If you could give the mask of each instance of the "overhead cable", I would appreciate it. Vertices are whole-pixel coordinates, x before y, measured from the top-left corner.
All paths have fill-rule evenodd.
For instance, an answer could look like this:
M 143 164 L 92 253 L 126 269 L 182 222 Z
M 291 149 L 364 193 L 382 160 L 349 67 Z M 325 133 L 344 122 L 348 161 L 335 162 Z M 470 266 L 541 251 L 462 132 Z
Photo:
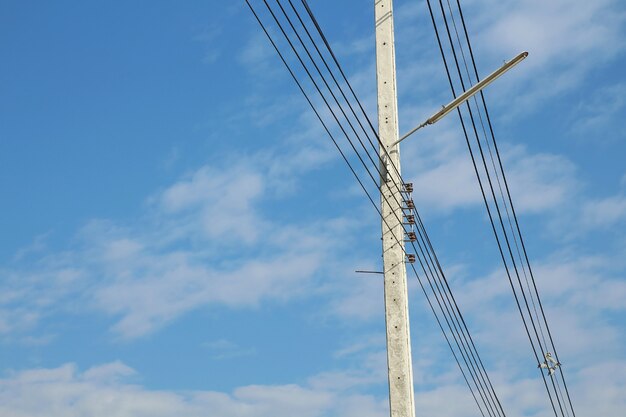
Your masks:
M 531 265 L 529 260 L 521 230 L 512 200 L 511 195 L 495 137 L 494 131 L 484 95 L 481 92 L 481 98 L 497 158 L 511 209 L 524 256 L 531 278 L 542 316 L 545 323 L 551 346 L 558 362 L 558 355 L 541 300 L 539 294 Z M 469 51 L 474 72 L 477 79 L 479 78 L 476 62 L 470 40 L 464 15 L 459 0 L 456 1 Z M 575 417 L 575 412 L 567 386 L 562 368 L 560 370 L 561 377 L 572 413 Z
M 476 127 L 474 115 L 468 102 L 467 109 L 472 126 L 495 207 L 495 211 L 498 215 L 503 235 L 524 301 L 526 313 L 523 311 L 520 304 L 516 288 L 513 284 L 498 232 L 495 226 L 490 206 L 482 182 L 482 178 L 477 167 L 475 156 L 470 143 L 462 114 L 460 110 L 458 112 L 470 154 L 489 216 L 492 227 L 517 305 L 537 361 L 541 363 L 548 348 L 543 331 L 545 325 L 550 337 L 552 351 L 556 351 L 552 339 L 523 241 L 500 156 L 484 96 L 482 92 L 480 94 L 492 141 L 497 156 L 499 171 L 496 165 L 482 117 L 482 112 L 476 99 L 474 101 L 491 161 L 492 169 L 491 174 L 487 164 L 479 135 Z M 466 89 L 460 68 L 455 44 L 452 39 L 448 20 L 441 0 L 439 0 L 441 14 L 448 36 L 449 44 L 462 88 Z M 451 76 L 446 57 L 438 31 L 438 26 L 429 0 L 427 0 L 428 5 L 444 65 L 453 95 L 456 96 L 454 84 Z M 517 254 L 517 262 L 512 250 L 507 229 L 504 224 L 500 207 L 494 191 L 491 175 L 495 176 L 509 227 Z M 472 83 L 464 50 L 449 0 L 447 0 L 450 19 L 453 25 L 459 47 L 460 54 L 464 63 L 469 83 Z M 459 0 L 457 4 L 476 79 L 476 82 L 480 81 L 464 18 Z M 561 402 L 563 396 L 559 383 L 550 375 L 551 382 L 561 415 L 569 415 L 569 410 Z M 545 375 L 542 371 L 545 389 L 548 393 L 554 413 L 558 415 L 552 396 L 552 392 L 548 387 Z M 563 376 L 562 369 L 559 368 L 571 411 L 575 415 Z M 518 262 L 521 267 L 528 291 L 523 286 L 517 267 Z M 535 292 L 530 291 L 530 286 L 526 272 L 526 265 L 530 274 Z M 534 331 L 535 337 L 531 337 L 526 318 L 526 314 Z M 540 320 L 535 303 L 535 298 L 540 308 L 543 320 Z M 504 182 L 508 202 L 503 189 L 500 180 L 500 175 Z M 514 231 L 509 208 L 510 207 L 516 227 Z M 533 309 L 528 305 L 528 298 L 530 298 Z M 520 251 L 520 243 L 524 254 L 523 259 Z M 535 341 L 539 348 L 537 353 Z M 539 335 L 536 331 L 539 326 Z
M 489 393 L 482 394 L 485 390 L 485 386 L 481 383 L 481 377 L 478 375 L 478 382 L 474 375 L 477 374 L 476 367 L 472 367 L 472 360 L 468 363 L 465 357 L 471 357 L 467 353 L 467 349 L 463 343 L 463 340 L 458 336 L 459 330 L 455 325 L 451 325 L 447 318 L 451 316 L 450 311 L 447 306 L 446 301 L 450 302 L 450 298 L 446 295 L 446 298 L 441 298 L 436 295 L 441 295 L 443 290 L 443 284 L 433 286 L 431 279 L 432 274 L 427 273 L 432 271 L 432 267 L 424 264 L 429 259 L 424 254 L 423 249 L 421 253 L 422 256 L 419 256 L 420 262 L 425 273 L 438 304 L 448 324 L 449 329 L 455 340 L 456 345 L 464 359 L 465 363 L 482 398 L 484 403 L 486 400 L 487 408 L 491 410 L 488 415 L 501 415 L 498 413 L 493 413 L 492 401 L 488 398 L 492 398 Z M 307 101 L 314 110 L 318 118 L 333 141 L 335 145 L 339 150 L 344 160 L 349 166 L 353 174 L 357 179 L 357 180 L 366 193 L 370 201 L 375 207 L 382 218 L 382 215 L 359 177 L 355 169 L 353 169 L 347 158 L 330 131 L 323 121 L 321 115 L 315 108 L 315 106 L 312 101 L 308 96 L 292 69 L 282 55 L 278 47 L 266 29 L 263 23 L 248 0 L 246 2 L 254 14 L 259 24 L 263 27 L 265 34 L 271 39 L 272 44 L 279 54 L 283 63 L 288 69 L 292 77 L 296 82 L 301 92 L 307 97 Z M 307 68 L 285 31 L 276 16 L 272 11 L 269 5 L 265 0 L 264 2 L 282 33 L 286 39 L 301 65 L 303 66 L 308 76 L 313 83 L 317 92 L 322 98 L 328 109 L 346 137 L 352 148 L 359 158 L 359 160 L 366 169 L 370 178 L 376 183 L 377 182 L 368 168 L 364 160 L 354 146 L 349 136 L 339 121 L 332 108 L 312 76 L 311 72 Z M 451 350 L 467 384 L 478 405 L 478 401 L 470 385 L 465 373 L 462 368 L 454 350 L 442 325 L 426 291 L 417 272 L 414 265 L 410 264 L 417 277 L 421 287 L 425 294 L 432 310 Z M 331 49 L 327 41 L 324 40 L 324 42 L 342 74 L 342 76 L 348 85 L 351 91 L 364 114 L 370 126 L 373 128 L 373 125 L 365 113 L 361 104 L 349 83 L 337 61 L 335 56 Z M 424 239 L 425 230 L 420 217 L 420 237 Z M 478 366 L 482 366 L 482 372 L 484 372 L 484 365 L 482 365 L 482 361 L 476 361 L 475 356 L 474 357 L 474 363 Z M 320 28 L 318 23 L 314 21 L 315 26 L 323 37 L 323 33 Z M 310 15 L 312 14 L 305 1 L 303 1 L 307 11 Z M 428 242 L 432 250 L 432 245 L 429 241 L 423 240 L 425 247 Z M 323 76 L 316 65 L 314 65 L 318 71 L 318 75 Z M 348 103 L 351 108 L 351 112 L 355 117 L 354 109 Z M 464 321 L 461 316 L 462 321 L 466 332 L 467 328 Z M 290 25 L 294 31 L 296 31 L 295 27 L 291 23 Z M 467 338 L 463 333 L 463 339 L 467 342 Z M 458 310 L 458 306 L 455 306 L 458 313 L 460 316 L 460 310 Z M 445 284 L 448 290 L 450 290 L 446 280 Z M 313 40 L 308 32 L 307 34 L 313 43 Z M 341 108 L 341 103 L 337 102 L 335 103 Z M 472 339 L 472 346 L 475 351 L 475 346 Z M 295 11 L 293 4 L 290 0 L 290 4 Z M 346 113 L 342 111 L 342 114 L 347 118 Z M 329 71 L 327 63 L 323 63 Z M 299 16 L 298 18 L 303 25 L 304 24 Z M 328 85 L 324 80 L 324 84 L 330 89 Z M 459 318 L 455 316 L 455 320 L 459 321 Z M 479 408 L 484 415 L 482 409 L 479 404 Z M 310 59 L 312 59 L 311 55 L 307 52 Z M 352 129 L 354 134 L 356 134 L 356 130 Z M 300 41 L 302 41 L 301 37 L 297 36 Z M 342 96 L 347 100 L 342 91 Z M 471 340 L 471 336 L 468 332 L 469 339 Z M 285 9 L 281 7 L 281 9 L 284 13 Z M 401 223 L 402 219 L 396 219 Z M 306 48 L 303 41 L 302 46 Z M 413 242 L 412 244 L 415 250 L 415 245 Z M 433 257 L 429 256 L 431 261 Z M 444 306 L 442 307 L 442 302 L 443 300 Z M 333 77 L 334 81 L 338 81 Z M 359 143 L 363 146 L 363 142 Z M 383 221 L 387 221 L 383 217 Z M 392 168 L 397 169 L 397 166 Z M 318 49 L 316 49 L 321 56 Z M 280 2 L 276 2 L 280 5 Z M 473 351 L 471 355 L 474 355 Z M 445 276 L 443 278 L 445 281 Z M 484 377 L 482 379 L 484 382 Z

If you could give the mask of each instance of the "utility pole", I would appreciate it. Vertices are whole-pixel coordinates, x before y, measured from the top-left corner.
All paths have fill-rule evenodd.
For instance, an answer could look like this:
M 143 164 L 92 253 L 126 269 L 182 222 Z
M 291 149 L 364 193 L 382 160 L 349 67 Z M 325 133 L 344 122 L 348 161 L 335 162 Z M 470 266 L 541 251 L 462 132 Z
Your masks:
M 393 7 L 393 0 L 375 0 L 376 45 L 379 136 L 382 142 L 380 153 L 383 163 L 380 189 L 381 197 L 384 286 L 388 371 L 390 398 L 390 417 L 415 417 L 413 378 L 410 337 L 407 282 L 404 245 L 405 236 L 403 222 L 403 197 L 402 192 L 404 185 L 400 183 L 399 130 L 398 126 Z

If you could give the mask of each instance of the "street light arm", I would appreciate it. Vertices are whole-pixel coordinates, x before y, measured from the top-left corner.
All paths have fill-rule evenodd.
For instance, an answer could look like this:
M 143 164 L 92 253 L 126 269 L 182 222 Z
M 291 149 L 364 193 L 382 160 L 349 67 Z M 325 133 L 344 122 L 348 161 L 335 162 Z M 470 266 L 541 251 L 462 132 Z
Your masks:
M 505 63 L 504 65 L 489 75 L 481 81 L 466 91 L 429 118 L 424 122 L 406 134 L 390 146 L 393 146 L 399 143 L 423 127 L 428 125 L 432 125 L 454 110 L 470 98 L 486 87 L 506 72 L 518 64 L 528 56 L 528 52 L 522 52 L 510 61 Z

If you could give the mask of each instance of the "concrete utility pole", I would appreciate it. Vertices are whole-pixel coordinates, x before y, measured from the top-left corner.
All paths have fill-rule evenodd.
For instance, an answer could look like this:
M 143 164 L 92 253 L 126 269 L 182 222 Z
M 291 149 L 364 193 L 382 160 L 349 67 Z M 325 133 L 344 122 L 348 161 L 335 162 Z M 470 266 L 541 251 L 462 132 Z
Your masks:
M 399 183 L 400 162 L 398 141 L 399 133 L 398 125 L 393 12 L 393 0 L 375 0 L 378 107 L 379 136 L 385 149 L 380 149 L 381 157 L 385 163 L 381 170 L 384 174 L 381 180 L 381 210 L 384 220 L 382 224 L 385 305 L 391 417 L 415 417 L 413 380 L 408 307 L 407 280 L 404 247 L 405 236 L 403 227 L 402 192 L 403 184 Z

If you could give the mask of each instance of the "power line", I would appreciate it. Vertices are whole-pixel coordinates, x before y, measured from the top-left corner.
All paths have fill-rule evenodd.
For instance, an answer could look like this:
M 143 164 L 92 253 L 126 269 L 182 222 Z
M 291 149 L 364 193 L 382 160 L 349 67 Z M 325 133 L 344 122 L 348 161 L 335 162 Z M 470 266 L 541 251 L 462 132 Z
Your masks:
M 538 336 L 532 312 L 527 301 L 526 292 L 522 284 L 517 266 L 509 240 L 508 233 L 504 225 L 500 208 L 493 187 L 493 183 L 476 128 L 474 116 L 468 102 L 467 107 L 489 185 L 511 261 L 514 268 L 526 307 L 527 313 L 534 331 L 539 348 L 542 356 L 546 352 L 543 347 L 547 345 L 543 331 L 543 325 L 547 329 L 553 351 L 555 351 L 554 345 L 536 285 L 513 204 L 496 141 L 483 92 L 481 98 L 491 137 L 498 161 L 499 171 L 496 166 L 478 102 L 474 99 L 487 147 L 505 211 L 519 261 L 526 284 L 541 338 Z M 515 287 L 513 284 L 503 252 L 499 235 L 495 227 L 490 207 L 483 188 L 481 176 L 477 168 L 474 154 L 468 138 L 461 112 L 458 111 L 460 117 L 470 154 L 496 239 L 507 274 L 523 321 L 537 361 L 541 363 L 536 352 L 533 340 L 527 326 L 525 315 L 521 308 Z M 450 28 L 442 2 L 439 0 L 441 12 L 462 89 L 466 89 L 460 69 L 456 49 L 450 33 Z M 428 1 L 428 5 L 440 50 L 452 92 L 456 96 L 454 87 L 430 2 Z M 449 13 L 470 84 L 472 83 L 467 62 L 450 2 L 447 0 Z M 477 83 L 479 79 L 474 56 L 459 0 L 456 0 Z M 563 396 L 558 380 L 550 378 L 560 410 L 562 415 L 564 409 L 561 400 Z M 570 408 L 575 416 L 570 397 L 561 368 L 559 368 Z M 548 388 L 543 371 L 542 375 L 555 415 L 557 414 L 551 392 Z M 525 264 L 527 265 L 535 292 L 531 291 Z M 539 317 L 535 301 L 535 297 L 541 310 L 543 322 Z M 500 181 L 500 175 L 504 181 L 508 202 Z M 517 231 L 513 227 L 509 206 L 510 205 Z M 524 254 L 523 260 L 518 241 L 518 237 Z M 565 413 L 569 416 L 569 410 L 565 406 Z
M 437 291 L 434 290 L 436 289 L 432 287 L 432 285 L 431 283 L 431 287 L 436 296 L 438 291 L 443 300 L 443 295 L 442 295 L 438 285 L 436 285 L 437 289 Z M 470 356 L 469 355 L 465 349 L 465 348 L 463 345 L 463 341 L 461 341 L 461 345 L 465 351 L 466 355 Z M 472 351 L 472 358 L 474 362 L 475 364 L 476 362 L 476 360 L 474 355 Z M 451 327 L 452 329 L 453 325 L 456 330 L 456 324 L 454 321 Z M 444 301 L 444 305 L 447 311 L 449 312 L 447 305 L 446 305 Z M 428 275 L 428 270 L 427 272 L 425 267 L 424 269 L 424 273 Z M 465 343 L 467 343 L 467 339 L 464 334 L 463 336 L 465 340 Z M 449 298 L 446 292 L 446 295 L 445 295 L 449 303 Z M 432 276 L 432 271 L 429 265 L 428 268 L 430 271 Z M 481 380 L 482 378 L 484 383 L 484 375 L 483 377 L 481 372 Z M 325 43 L 326 44 L 328 48 L 329 46 L 327 40 Z M 458 318 L 455 317 L 455 321 L 458 322 Z M 317 23 L 316 26 L 318 29 L 319 31 L 319 26 Z M 334 56 L 334 55 L 331 50 L 331 55 Z M 336 82 L 336 80 L 333 75 L 333 78 Z M 458 311 L 458 307 L 457 305 L 457 309 Z M 479 384 L 481 383 L 479 380 Z M 293 3 L 292 6 L 293 8 Z M 319 49 L 318 52 L 319 54 Z M 344 97 L 345 99 L 345 94 Z M 310 12 L 310 9 L 309 10 Z M 323 33 L 322 34 L 323 36 Z M 325 37 L 324 38 L 325 40 Z M 358 101 L 358 98 L 357 99 Z M 353 113 L 354 115 L 354 112 Z M 423 252 L 422 253 L 423 255 Z M 449 286 L 448 287 L 449 289 Z M 471 339 L 471 336 L 470 337 Z M 471 365 L 471 362 L 470 363 Z M 473 365 L 472 366 L 473 368 Z
M 478 179 L 481 193 L 485 202 L 491 225 L 495 235 L 501 257 L 502 258 L 509 281 L 513 290 L 514 296 L 518 309 L 522 315 L 522 319 L 524 327 L 533 347 L 533 352 L 535 352 L 534 344 L 531 337 L 527 322 L 521 310 L 519 299 L 512 282 L 502 247 L 496 230 L 491 211 L 487 202 L 485 191 L 482 182 L 469 140 L 468 134 L 460 108 L 457 111 L 463 132 L 471 157 L 474 169 Z M 447 61 L 434 13 L 430 0 L 426 0 L 435 32 L 438 46 L 442 57 L 447 78 L 454 97 L 456 97 L 454 85 Z M 555 415 L 557 414 L 553 400 L 544 376 L 543 375 L 544 384 L 554 411 Z M 536 358 L 539 362 L 539 356 L 535 353 Z
M 523 287 L 515 258 L 511 249 L 509 237 L 503 222 L 499 205 L 493 189 L 493 182 L 491 178 L 479 137 L 476 130 L 474 117 L 469 102 L 467 106 L 473 126 L 488 182 L 489 182 L 491 192 L 507 247 L 524 300 L 526 307 L 542 356 L 547 351 L 547 347 L 543 333 L 541 322 L 536 313 L 536 323 L 539 328 L 542 337 L 540 340 L 536 330 L 535 320 L 528 304 L 526 292 Z M 510 217 L 503 192 L 500 184 L 498 172 L 495 168 L 495 164 L 493 158 L 486 133 L 483 128 L 485 136 L 485 141 L 489 150 L 494 171 L 499 186 L 502 199 L 505 208 L 507 219 L 513 233 L 513 239 L 516 245 L 520 261 L 521 257 L 517 243 L 517 238 L 513 230 Z M 450 34 L 449 26 L 446 20 L 445 13 L 441 0 L 439 0 L 450 43 L 453 53 L 457 70 L 462 87 L 465 89 L 462 75 L 458 64 L 458 60 Z M 447 0 L 451 19 L 454 27 L 469 81 L 471 84 L 471 78 L 469 74 L 469 70 L 452 11 L 449 0 Z M 553 388 L 555 392 L 560 411 L 563 413 L 563 406 L 561 403 L 561 395 L 557 380 L 555 385 L 554 378 L 550 378 Z M 523 262 L 520 263 L 528 286 L 528 282 Z M 532 292 L 529 295 L 534 308 L 534 298 Z M 569 416 L 569 412 L 565 406 L 565 413 Z M 480 118 L 480 109 L 477 110 Z M 495 144 L 495 135 L 493 138 Z
M 311 12 L 307 5 L 305 0 L 303 0 L 303 2 L 308 11 L 310 16 L 314 21 L 315 24 L 318 29 L 318 31 L 322 37 L 323 40 L 329 50 L 331 54 L 335 60 L 336 63 L 337 61 L 335 55 L 332 51 L 329 44 L 320 28 L 318 23 L 316 21 L 314 16 Z M 455 304 L 456 309 L 459 313 L 460 315 L 460 310 L 458 309 L 458 305 L 456 305 L 456 300 L 454 300 L 454 296 L 450 293 Z M 475 350 L 475 346 L 473 341 L 471 338 L 471 334 L 468 333 L 468 335 L 472 344 Z M 463 320 L 461 315 L 461 319 L 465 328 L 466 328 L 467 331 L 467 327 L 464 320 Z M 449 291 L 449 286 L 444 275 L 444 280 Z M 349 83 L 346 78 L 342 70 L 342 74 L 344 78 L 350 87 Z M 443 276 L 443 272 L 440 265 L 438 265 L 438 268 Z M 489 381 L 488 375 L 484 375 L 486 376 L 490 386 L 492 387 L 491 381 Z M 428 241 L 431 251 L 432 249 L 432 243 L 431 245 L 429 238 Z M 373 126 L 370 121 L 369 123 L 373 130 Z M 422 225 L 422 229 L 425 234 L 425 230 L 423 227 L 423 223 Z M 481 360 L 481 365 L 484 370 L 484 366 Z M 501 410 L 501 406 L 498 399 L 498 404 Z M 446 298 L 448 298 L 448 302 L 450 301 L 446 292 Z M 355 98 L 358 100 L 358 99 L 355 94 Z M 436 258 L 436 254 L 435 256 L 433 250 L 433 254 Z M 354 94 L 353 90 L 351 88 L 351 90 Z M 342 69 L 339 66 L 340 70 Z M 362 110 L 362 106 L 360 106 L 361 108 Z M 420 218 L 420 222 L 421 224 L 421 220 Z M 467 340 L 466 338 L 466 342 L 467 344 Z M 474 356 L 473 354 L 472 352 L 472 356 Z M 474 360 L 475 362 L 475 358 L 473 358 Z M 366 113 L 365 116 L 367 117 Z M 425 273 L 427 273 L 426 270 Z M 430 258 L 430 253 L 429 256 Z M 431 260 L 432 262 L 432 257 Z M 430 265 L 429 268 L 430 270 Z M 431 273 L 432 275 L 432 270 Z
M 493 128 L 489 114 L 484 96 L 481 91 L 481 97 L 491 135 L 502 175 L 513 216 L 526 262 L 530 274 L 534 289 L 546 327 L 550 341 L 555 357 L 558 362 L 558 356 L 551 332 L 545 314 L 539 295 L 531 265 L 528 257 L 521 230 L 513 204 L 508 184 L 497 145 Z M 457 4 L 469 50 L 475 74 L 478 79 L 478 73 L 474 56 L 466 25 L 465 20 L 459 0 L 457 0 Z M 562 368 L 559 368 L 562 379 L 572 413 L 575 417 L 575 413 Z
M 435 294 L 436 296 L 436 293 Z
M 483 383 L 487 384 L 486 383 L 484 379 L 485 379 L 483 372 L 479 372 L 475 370 L 474 365 L 479 366 L 476 362 L 476 358 L 473 352 L 471 352 L 471 358 L 470 362 L 468 366 L 472 367 L 476 373 L 480 375 L 478 382 L 479 385 Z M 456 311 L 452 314 L 450 314 L 450 310 L 449 310 L 447 305 L 444 301 L 444 306 L 446 310 L 450 315 L 454 317 L 454 321 L 452 323 L 451 327 L 454 327 L 455 331 L 457 328 L 457 324 L 458 322 L 460 327 L 459 319 L 456 316 Z M 439 283 L 438 285 L 437 280 L 435 280 L 435 287 L 431 286 L 433 293 L 439 293 L 440 296 L 443 301 L 444 298 L 444 294 L 443 296 L 442 291 L 439 287 Z M 463 340 L 460 341 L 460 345 L 463 349 L 465 353 L 465 354 L 469 359 L 470 355 L 467 351 L 464 344 L 468 344 L 467 338 L 464 333 L 463 335 L 464 343 Z M 425 268 L 423 264 L 422 264 L 424 272 L 428 275 L 428 272 L 430 272 L 430 276 L 434 279 L 434 275 L 430 266 L 430 265 L 427 264 Z M 300 20 L 308 34 L 310 39 L 314 42 L 310 36 L 310 34 L 304 25 L 304 24 L 301 19 Z M 426 257 L 423 250 L 419 244 L 420 250 L 425 260 Z M 445 293 L 445 297 L 448 301 L 449 304 L 451 302 L 447 293 Z M 348 101 L 348 105 L 349 105 L 352 112 L 354 115 L 354 111 L 352 107 Z M 334 81 L 337 82 L 335 77 L 334 77 L 331 72 L 331 76 L 332 76 Z M 441 278 L 437 273 L 437 277 L 441 283 Z M 327 69 L 330 71 L 330 67 L 329 69 L 328 66 L 324 60 Z M 318 52 L 322 58 L 323 59 L 319 51 L 316 46 L 316 48 Z M 290 4 L 293 6 L 293 5 L 290 0 Z M 427 272 L 426 268 L 427 266 L 428 270 Z M 435 288 L 437 288 L 437 291 L 435 291 Z M 489 398 L 492 400 L 493 402 L 493 398 Z M 295 9 L 293 10 L 297 13 Z M 346 98 L 344 94 L 343 96 L 345 98 Z M 457 307 L 457 312 L 458 310 L 458 305 Z M 443 286 L 443 283 L 440 284 Z M 431 261 L 432 263 L 432 259 L 431 257 Z M 361 127 L 363 127 L 362 124 Z M 429 256 L 430 258 L 430 253 Z
M 302 60 L 297 53 L 297 52 L 285 32 L 281 26 L 281 31 L 283 34 L 287 39 L 289 44 L 293 51 L 297 56 L 300 63 L 304 67 L 307 74 L 311 80 L 314 84 L 319 95 L 320 94 L 321 95 L 326 105 L 328 106 L 332 114 L 332 108 L 331 110 L 328 102 L 324 97 L 314 80 L 310 73 L 306 68 Z M 313 104 L 304 91 L 303 87 L 302 86 L 297 79 L 297 78 L 293 72 L 289 67 L 289 66 L 284 58 L 280 52 L 274 41 L 272 41 L 272 43 L 275 48 L 281 57 L 281 59 L 286 66 L 288 67 L 289 71 L 292 76 L 296 81 L 298 85 L 298 86 L 305 96 L 307 96 L 307 100 L 311 106 L 315 109 Z M 333 112 L 333 118 L 334 116 L 335 120 L 340 126 L 344 134 L 348 140 L 350 142 L 353 149 L 359 158 L 360 162 L 365 166 L 366 165 L 361 157 L 354 147 L 354 146 L 349 138 L 349 137 L 334 114 Z M 371 202 L 375 205 L 371 197 L 367 191 L 365 186 L 363 184 L 358 178 L 358 174 L 356 174 L 356 172 L 352 167 L 351 170 L 355 176 L 366 193 Z M 453 335 L 455 335 L 455 340 L 457 344 L 457 348 L 459 348 L 460 350 L 459 344 L 457 339 L 456 341 L 456 333 L 458 333 L 458 329 L 454 328 L 453 327 L 449 325 L 450 330 Z M 455 357 L 455 360 L 457 360 L 457 364 L 461 370 L 465 379 L 469 387 L 469 383 L 458 361 L 458 359 L 454 353 L 454 351 L 451 346 L 452 345 L 449 345 Z M 328 47 L 332 57 L 334 61 L 338 64 L 338 63 L 334 54 L 330 48 L 330 46 L 326 40 L 325 41 L 325 37 L 323 37 L 324 41 L 325 45 Z M 443 307 L 441 307 L 441 302 L 440 302 L 436 292 L 435 292 L 433 288 L 433 292 L 436 298 L 442 312 L 445 316 L 446 313 Z M 268 9 L 272 15 L 278 25 L 280 25 L 280 23 L 272 11 L 268 4 L 264 1 L 265 4 Z M 254 10 L 248 1 L 246 1 L 246 2 L 253 12 L 254 12 L 255 16 L 263 28 L 263 24 Z M 428 299 L 428 296 L 422 284 L 418 274 L 417 273 L 414 266 L 412 266 L 413 269 L 420 282 L 420 284 L 425 293 Z M 441 327 L 441 323 L 438 319 L 438 323 L 440 324 L 442 332 L 443 332 L 445 337 L 446 337 L 447 342 L 449 343 L 449 339 L 448 339 L 442 326 Z M 425 267 L 423 267 L 424 270 L 426 274 L 432 289 L 432 283 L 430 283 L 430 277 L 429 277 Z M 311 16 L 310 8 L 305 4 L 307 3 L 303 1 L 303 3 L 307 9 L 307 11 Z M 371 173 L 367 167 L 365 167 L 371 179 L 375 181 L 371 174 Z M 342 74 L 347 83 L 347 79 L 340 66 L 338 65 L 339 68 Z M 437 318 L 437 314 L 434 310 L 434 306 L 433 308 L 432 304 L 429 299 L 429 304 L 431 305 L 431 309 L 433 309 L 433 312 Z M 321 30 L 319 26 L 315 20 L 314 23 L 319 32 L 321 32 Z M 330 132 L 323 122 L 324 121 L 320 120 L 323 123 L 328 134 L 332 136 Z M 341 150 L 340 151 L 345 161 L 348 162 L 348 160 L 347 159 Z M 354 93 L 351 86 L 349 86 L 350 89 L 353 94 L 357 100 L 358 103 L 358 99 Z M 322 119 L 318 111 L 315 111 L 319 119 Z M 271 38 L 271 37 L 265 28 L 264 29 L 264 30 L 267 36 Z M 336 142 L 333 137 L 333 143 L 334 141 L 336 147 L 340 148 Z M 479 384 L 476 384 L 480 391 L 481 389 L 482 391 L 482 386 L 479 386 Z M 423 224 L 421 224 L 421 229 L 425 232 L 425 229 L 423 228 Z M 363 108 L 360 102 L 359 103 L 359 107 L 363 110 Z M 369 120 L 368 118 L 368 122 L 373 129 L 373 126 Z M 458 312 L 460 315 L 460 310 L 458 310 L 458 306 L 456 306 Z M 446 281 L 446 285 L 449 290 L 449 287 L 447 283 Z M 470 391 L 472 391 L 473 396 L 473 392 L 470 386 Z M 480 361 L 481 367 L 482 365 L 482 361 Z M 290 1 L 290 3 L 293 8 L 293 5 Z M 367 116 L 364 111 L 363 112 L 366 116 L 367 118 Z M 395 166 L 394 169 L 398 169 Z M 352 109 L 353 113 L 354 115 L 354 111 Z M 378 213 L 382 216 L 380 212 Z M 420 258 L 420 263 L 421 261 L 421 256 Z M 476 397 L 474 396 L 474 397 L 476 401 Z M 421 219 L 420 218 L 420 223 L 421 223 Z M 471 340 L 471 334 L 469 337 L 470 337 Z M 283 11 L 285 10 L 281 8 Z M 293 29 L 293 25 L 291 25 L 292 27 Z M 323 31 L 321 34 L 323 35 Z M 344 116 L 346 116 L 344 112 Z M 431 244 L 431 248 L 432 250 L 432 246 Z M 455 329 L 457 330 L 455 333 Z M 483 365 L 483 369 L 484 371 L 484 367 Z M 345 94 L 344 97 L 345 99 Z M 421 237 L 421 232 L 420 235 Z M 464 319 L 463 322 L 464 324 Z M 472 343 L 473 345 L 473 340 Z M 475 345 L 474 348 L 475 350 Z M 467 361 L 466 364 L 467 366 Z M 482 409 L 481 412 L 482 414 Z

